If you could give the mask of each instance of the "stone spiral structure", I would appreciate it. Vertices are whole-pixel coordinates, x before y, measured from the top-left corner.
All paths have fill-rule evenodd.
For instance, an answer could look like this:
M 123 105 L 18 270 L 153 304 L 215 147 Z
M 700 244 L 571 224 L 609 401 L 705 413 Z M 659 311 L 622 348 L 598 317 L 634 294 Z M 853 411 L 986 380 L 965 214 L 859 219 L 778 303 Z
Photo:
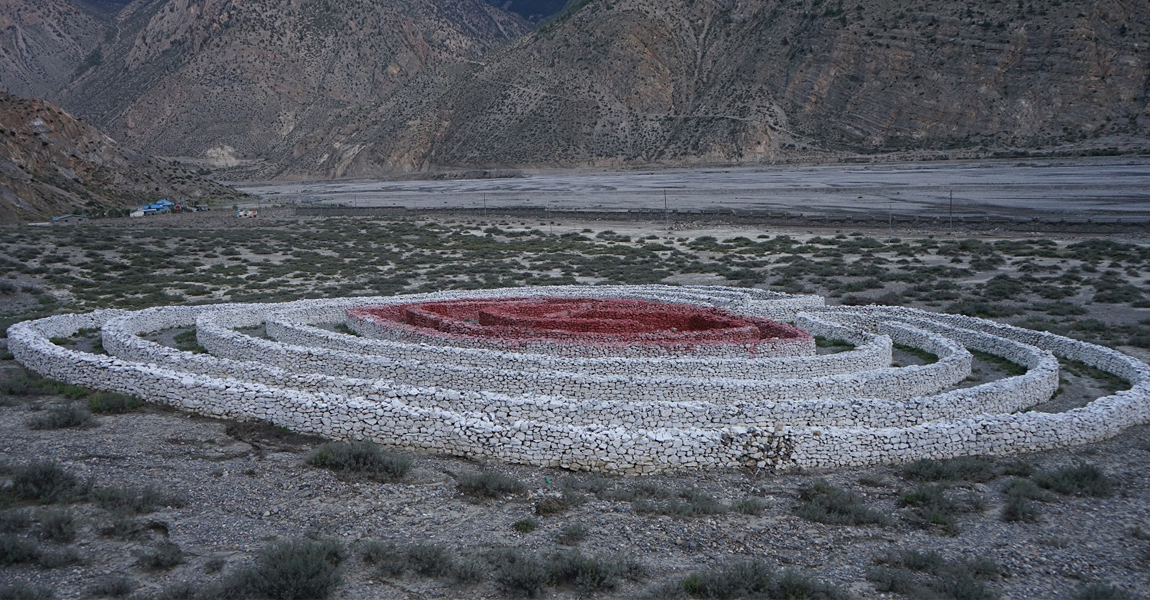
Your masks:
M 1129 426 L 1150 422 L 1150 366 L 1117 350 L 980 319 L 892 307 L 826 307 L 821 298 L 724 287 L 620 286 L 561 286 L 453 292 L 391 297 L 312 300 L 275 304 L 230 304 L 62 315 L 13 325 L 8 331 L 10 350 L 23 365 L 46 376 L 102 390 L 122 392 L 206 415 L 262 421 L 338 439 L 367 439 L 394 446 L 544 466 L 622 473 L 646 473 L 693 467 L 825 467 L 890 463 L 973 454 L 1000 455 L 1085 443 L 1110 437 Z M 545 324 L 568 305 L 597 306 L 600 299 L 620 306 L 677 305 L 688 312 L 701 310 L 731 322 L 698 321 L 702 338 L 664 342 L 683 332 L 677 327 L 647 331 L 658 341 L 656 352 L 628 342 L 599 353 L 583 338 L 565 347 L 550 339 L 511 343 L 499 336 L 490 345 L 375 321 L 370 316 L 395 313 L 394 307 L 468 303 L 529 306 L 524 316 L 499 307 L 489 321 L 501 327 Z M 1081 361 L 1129 381 L 1131 388 L 1063 413 L 1024 412 L 1051 397 L 1059 382 L 1058 356 Z M 971 387 L 957 387 L 970 373 L 970 348 L 1026 366 L 1026 373 Z M 206 354 L 184 352 L 148 341 L 145 334 L 193 326 Z M 49 341 L 98 327 L 107 355 L 83 353 Z M 893 342 L 937 354 L 939 361 L 925 366 L 890 367 Z M 850 341 L 856 348 L 839 354 L 816 355 L 808 334 Z M 341 334 L 325 327 L 344 322 L 362 335 Z M 728 339 L 702 352 L 699 339 Z M 594 311 L 584 314 L 617 322 L 620 315 Z M 749 350 L 746 323 L 758 324 Z M 615 332 L 610 322 L 589 333 Z

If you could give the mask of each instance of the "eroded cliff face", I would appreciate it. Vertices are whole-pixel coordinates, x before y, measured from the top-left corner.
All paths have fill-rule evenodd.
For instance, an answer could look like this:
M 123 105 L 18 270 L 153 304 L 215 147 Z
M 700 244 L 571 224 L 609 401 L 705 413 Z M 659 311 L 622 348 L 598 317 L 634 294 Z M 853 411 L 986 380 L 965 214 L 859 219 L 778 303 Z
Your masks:
M 350 116 L 343 131 L 298 145 L 293 156 L 277 162 L 286 173 L 307 170 L 326 175 L 363 175 L 454 167 L 621 165 L 654 162 L 761 162 L 814 152 L 982 148 L 987 152 L 1008 148 L 1145 144 L 1148 138 L 1147 86 L 1150 76 L 1150 6 L 1127 0 L 1022 4 L 999 2 L 964 4 L 927 0 L 912 4 L 887 0 L 865 0 L 848 4 L 811 0 L 784 2 L 768 0 L 592 0 L 575 13 L 467 66 L 419 77 L 372 109 Z
M 987 0 L 959 5 L 941 0 L 856 0 L 593 0 L 572 3 L 572 12 L 526 35 L 525 21 L 476 0 L 134 0 L 110 20 L 64 90 L 52 97 L 134 148 L 224 170 L 228 178 L 368 176 L 460 168 L 611 166 L 710 162 L 755 163 L 856 153 L 920 150 L 988 155 L 1003 150 L 1043 148 L 1150 147 L 1150 8 L 1144 0 L 1024 1 Z M 10 80 L 16 68 L 0 62 Z
M 0 89 L 27 97 L 44 97 L 52 95 L 65 82 L 87 64 L 99 60 L 99 55 L 93 53 L 103 34 L 105 25 L 98 15 L 90 14 L 80 3 L 67 0 L 4 0 L 0 5 Z
M 263 160 L 275 149 L 291 148 L 297 136 L 340 128 L 342 113 L 390 94 L 410 77 L 430 67 L 478 56 L 528 29 L 526 23 L 477 0 L 443 0 L 432 3 L 419 0 L 135 0 L 117 15 L 107 42 L 101 46 L 103 61 L 70 84 L 60 95 L 61 102 L 131 146 L 153 154 L 199 158 L 210 165 L 225 166 Z
M 0 222 L 41 219 L 70 212 L 93 211 L 101 212 L 111 208 L 124 208 L 166 197 L 177 203 L 234 200 L 244 195 L 208 180 L 183 166 L 148 157 L 124 148 L 98 130 L 78 120 L 59 108 L 40 100 L 31 100 L 0 92 Z

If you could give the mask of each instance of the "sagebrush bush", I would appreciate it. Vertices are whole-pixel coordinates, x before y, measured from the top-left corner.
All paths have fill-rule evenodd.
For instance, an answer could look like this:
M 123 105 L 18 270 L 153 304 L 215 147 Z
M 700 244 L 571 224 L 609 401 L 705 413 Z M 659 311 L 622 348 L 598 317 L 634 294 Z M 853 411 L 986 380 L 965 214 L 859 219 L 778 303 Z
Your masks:
M 345 557 L 345 550 L 339 542 L 325 540 L 295 539 L 270 543 L 261 550 L 254 565 L 231 573 L 205 594 L 211 598 L 270 598 L 274 600 L 326 599 L 341 581 L 340 565 Z
M 530 533 L 538 529 L 540 524 L 538 520 L 531 518 L 523 518 L 512 523 L 512 529 L 522 534 Z
M 556 538 L 557 542 L 564 545 L 575 545 L 583 541 L 587 536 L 589 532 L 589 528 L 582 523 L 575 522 L 565 525 L 560 531 Z
M 875 524 L 884 525 L 891 521 L 888 517 L 866 506 L 861 497 L 856 494 L 834 486 L 823 480 L 818 480 L 812 486 L 801 489 L 799 495 L 799 502 L 794 509 L 795 514 L 805 519 L 826 524 L 853 525 Z
M 313 466 L 329 469 L 339 473 L 363 475 L 380 481 L 398 480 L 405 476 L 411 469 L 413 462 L 412 458 L 406 454 L 385 452 L 379 445 L 361 440 L 360 442 L 338 442 L 326 443 L 315 449 L 307 458 L 307 463 Z
M 71 404 L 55 406 L 27 420 L 27 427 L 34 430 L 52 430 L 68 428 L 90 427 L 95 425 L 95 419 L 89 411 L 81 407 Z
M 40 550 L 35 544 L 29 541 L 10 534 L 0 535 L 0 565 L 11 565 L 36 562 L 40 556 Z
M 767 508 L 768 504 L 765 499 L 757 497 L 745 497 L 731 504 L 731 509 L 737 512 L 748 515 L 759 515 Z
M 868 569 L 867 577 L 879 591 L 893 592 L 916 598 L 934 598 L 958 600 L 993 600 L 998 597 L 984 583 L 1002 575 L 1000 567 L 990 559 L 948 560 L 938 552 L 909 549 L 894 549 L 876 559 L 877 566 Z
M 510 549 L 496 550 L 488 557 L 494 571 L 494 580 L 497 586 L 507 594 L 519 596 L 536 597 L 542 590 L 550 578 L 546 567 L 543 562 L 534 556 Z
M 748 597 L 778 599 L 838 600 L 848 598 L 847 594 L 830 584 L 813 578 L 798 571 L 788 570 L 778 575 L 764 561 L 741 559 L 722 564 L 707 570 L 693 573 L 681 581 L 680 587 L 691 597 L 714 599 L 731 599 Z
M 92 597 L 103 597 L 120 598 L 128 596 L 135 591 L 137 584 L 134 580 L 124 575 L 111 575 L 105 577 L 94 584 L 88 589 L 88 595 Z
M 1085 463 L 1078 463 L 1073 466 L 1060 468 L 1050 471 L 1043 471 L 1035 474 L 1032 479 L 1040 486 L 1064 495 L 1075 495 L 1097 497 L 1108 497 L 1113 494 L 1114 486 L 1109 477 L 1100 469 L 1093 465 Z
M 70 501 L 83 493 L 83 486 L 77 477 L 53 462 L 37 461 L 16 467 L 13 471 L 9 491 L 17 499 L 38 502 L 42 504 L 49 504 L 64 501 Z
M 186 504 L 186 499 L 180 494 L 176 492 L 164 491 L 150 485 L 141 487 L 129 488 L 122 488 L 112 487 L 95 489 L 90 495 L 92 502 L 97 506 L 105 510 L 122 515 L 145 514 L 152 512 L 159 507 L 181 508 Z
M 957 497 L 950 493 L 945 486 L 937 485 L 921 485 L 902 495 L 900 500 L 903 505 L 913 508 L 912 522 L 921 527 L 940 526 L 949 534 L 957 534 L 957 514 L 979 510 L 984 506 L 980 497 L 970 494 L 963 497 Z
M 70 543 L 76 538 L 77 526 L 74 514 L 68 510 L 53 510 L 42 513 L 40 517 L 40 527 L 38 531 L 38 536 L 47 541 L 62 543 Z
M 145 569 L 152 570 L 168 570 L 184 562 L 184 553 L 177 545 L 169 541 L 164 541 L 159 543 L 152 548 L 141 552 L 137 556 L 137 565 Z
M 18 533 L 26 530 L 32 525 L 32 520 L 30 511 L 26 509 L 13 509 L 0 512 L 0 533 Z
M 927 481 L 955 481 L 984 482 L 995 478 L 1000 474 L 1000 470 L 994 462 L 980 457 L 967 456 L 941 461 L 930 459 L 921 459 L 904 465 L 902 469 L 904 477 L 914 480 Z
M 413 544 L 408 547 L 406 551 L 408 566 L 419 575 L 434 577 L 440 577 L 449 574 L 454 564 L 454 559 L 451 553 L 445 546 L 437 544 Z
M 43 569 L 51 569 L 68 567 L 84 563 L 82 558 L 76 550 L 70 547 L 57 550 L 53 550 L 41 551 L 40 555 L 37 561 L 38 566 Z
M 545 568 L 548 582 L 557 585 L 573 586 L 585 595 L 616 589 L 622 578 L 640 581 L 644 576 L 644 569 L 638 563 L 615 556 L 598 556 L 584 554 L 577 550 L 555 552 L 546 558 Z
M 462 492 L 472 496 L 488 498 L 498 498 L 510 494 L 519 494 L 527 491 L 527 486 L 521 481 L 512 477 L 493 471 L 483 471 L 479 472 L 461 475 L 457 481 L 457 488 Z
M 92 413 L 109 414 L 121 414 L 136 410 L 143 406 L 143 401 L 136 397 L 125 394 L 104 392 L 95 394 L 88 398 L 88 408 Z

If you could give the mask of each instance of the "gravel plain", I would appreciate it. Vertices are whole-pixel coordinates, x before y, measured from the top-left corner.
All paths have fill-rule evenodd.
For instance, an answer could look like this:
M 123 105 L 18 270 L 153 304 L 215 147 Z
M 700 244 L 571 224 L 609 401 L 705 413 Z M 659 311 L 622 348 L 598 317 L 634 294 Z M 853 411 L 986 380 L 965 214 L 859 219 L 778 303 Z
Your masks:
M 379 573 L 358 552 L 373 540 L 442 545 L 458 559 L 482 558 L 503 547 L 545 556 L 565 550 L 641 562 L 645 575 L 590 594 L 602 597 L 670 597 L 666 586 L 713 567 L 748 558 L 829 582 L 851 598 L 947 598 L 1077 599 L 1088 585 L 1112 586 L 1129 598 L 1145 598 L 1150 584 L 1150 427 L 1139 426 L 1103 443 L 991 461 L 995 475 L 938 482 L 922 481 L 899 466 L 786 473 L 734 470 L 687 471 L 648 478 L 615 478 L 423 454 L 415 454 L 413 471 L 397 483 L 339 476 L 304 462 L 322 440 L 265 427 L 212 420 L 154 406 L 120 415 L 96 415 L 94 428 L 31 430 L 26 423 L 54 406 L 78 402 L 61 395 L 3 395 L 0 414 L 0 488 L 15 468 L 36 460 L 53 460 L 98 488 L 151 486 L 182 496 L 184 504 L 126 518 L 81 497 L 68 505 L 43 506 L 4 498 L 0 511 L 28 510 L 32 521 L 11 536 L 38 544 L 45 551 L 75 550 L 82 563 L 53 568 L 0 561 L 0 591 L 7 585 L 46 586 L 59 598 L 81 598 L 110 577 L 126 577 L 133 598 L 159 597 L 179 581 L 205 586 L 250 563 L 269 542 L 309 536 L 336 539 L 350 550 L 332 598 L 496 598 L 516 596 L 487 572 L 479 583 L 459 584 L 447 578 Z M 818 276 L 799 281 L 837 302 L 859 293 L 870 299 L 902 294 L 908 305 L 945 311 L 946 303 L 987 294 L 996 274 L 1023 280 L 1032 273 L 1076 271 L 1094 264 L 1139 287 L 1147 274 L 1145 259 L 1086 260 L 1027 256 L 1033 236 L 1021 236 L 1022 249 L 998 248 L 1009 259 L 997 268 L 973 269 L 976 259 L 1001 237 L 974 234 L 971 255 L 926 252 L 906 269 L 938 269 L 949 264 L 970 265 L 974 274 L 954 277 L 955 289 L 911 294 L 909 285 L 886 281 L 860 292 L 844 287 L 867 276 Z M 100 277 L 95 253 L 105 253 L 105 261 L 129 261 L 145 255 L 143 242 L 129 254 L 93 247 L 88 262 L 59 245 L 42 272 L 38 258 L 20 259 L 35 266 L 14 281 L 53 289 L 53 295 L 11 295 L 19 303 L 38 297 L 47 310 L 91 310 L 106 301 L 148 291 L 147 281 L 114 289 Z M 253 273 L 285 260 L 283 252 L 215 256 L 223 235 L 245 224 L 210 213 L 165 221 L 109 223 L 81 231 L 121 231 L 178 250 L 183 261 L 201 261 L 200 274 L 237 262 Z M 939 552 L 948 562 L 985 558 L 1000 568 L 973 597 L 931 591 L 894 593 L 871 579 L 881 557 L 899 548 Z M 1115 488 L 1109 497 L 1049 494 L 1039 502 L 1037 522 L 1004 522 L 1005 488 L 1021 470 L 1018 461 L 1037 473 L 1083 463 L 1101 468 Z M 1148 309 L 1137 303 L 1095 303 L 1083 286 L 1063 301 L 1085 311 L 1043 321 L 1085 335 L 1108 335 L 1145 326 Z M 860 503 L 885 517 L 882 525 L 833 525 L 806 520 L 795 511 L 820 479 L 858 495 Z M 710 224 L 668 235 L 649 223 L 563 222 L 554 234 L 665 235 L 660 241 L 686 251 L 705 237 L 758 236 L 762 231 Z M 762 500 L 761 511 L 669 516 L 628 498 L 638 493 L 703 496 L 728 505 L 750 497 Z M 946 524 L 926 524 L 905 496 L 923 485 L 942 485 L 949 496 L 971 501 Z M 523 481 L 526 491 L 480 500 L 458 490 L 459 479 L 487 469 Z M 1108 381 L 1066 371 L 1063 393 L 1035 410 L 1065 410 L 1107 392 Z M 75 514 L 76 540 L 65 543 L 38 539 L 51 512 L 63 509 Z M 184 552 L 183 563 L 166 570 L 144 568 L 137 558 L 166 540 Z M 271 239 L 279 231 L 322 230 L 322 221 L 260 221 L 252 239 Z M 836 238 L 842 249 L 867 239 L 836 230 L 769 230 L 770 237 L 792 235 L 806 243 L 819 235 Z M 227 272 L 234 280 L 198 283 L 219 293 L 275 294 Z M 729 284 L 720 274 L 693 267 L 666 281 Z M 545 585 L 539 597 L 572 598 L 589 595 L 574 585 Z M 22 369 L 8 358 L 0 361 L 0 384 L 23 376 Z M 695 245 L 702 265 L 723 264 L 723 251 Z M 541 500 L 565 497 L 567 507 L 554 514 L 536 515 Z M 984 380 L 1005 376 L 997 364 L 976 361 L 976 375 Z M 321 236 L 295 247 L 327 244 L 335 265 L 344 246 Z M 587 529 L 582 541 L 558 540 L 563 530 L 579 523 Z M 1092 318 L 1107 323 L 1101 334 L 1072 328 Z M 794 279 L 779 262 L 768 268 L 776 283 Z M 1120 348 L 1147 360 L 1150 350 L 1132 340 Z M 30 230 L 18 234 L 6 252 L 40 237 Z M 1007 318 L 1026 319 L 1067 306 L 1050 305 Z M 827 250 L 805 251 L 813 274 Z M 522 533 L 513 526 L 524 519 L 536 519 L 538 529 Z M 627 251 L 630 245 L 603 240 L 595 248 Z M 95 283 L 85 284 L 60 270 L 64 264 Z M 893 273 L 899 255 L 878 247 Z M 1055 282 L 1053 276 L 1026 283 L 1036 290 Z M 50 231 L 41 237 L 49 244 L 68 235 Z M 895 362 L 912 365 L 917 357 L 898 354 Z M 345 228 L 356 221 L 337 220 L 330 227 Z M 1062 250 L 1081 239 L 1057 240 Z M 110 292 L 85 297 L 86 287 Z M 899 231 L 905 239 L 928 235 Z

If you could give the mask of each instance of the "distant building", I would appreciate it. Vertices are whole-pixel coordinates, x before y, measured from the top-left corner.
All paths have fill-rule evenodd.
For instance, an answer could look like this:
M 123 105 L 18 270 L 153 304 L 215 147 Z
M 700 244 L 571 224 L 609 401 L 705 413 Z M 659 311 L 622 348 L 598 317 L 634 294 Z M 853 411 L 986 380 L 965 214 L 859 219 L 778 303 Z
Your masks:
M 58 216 L 50 219 L 50 223 L 54 225 L 61 224 L 71 224 L 80 223 L 88 221 L 87 217 L 83 215 L 71 214 L 64 215 Z

